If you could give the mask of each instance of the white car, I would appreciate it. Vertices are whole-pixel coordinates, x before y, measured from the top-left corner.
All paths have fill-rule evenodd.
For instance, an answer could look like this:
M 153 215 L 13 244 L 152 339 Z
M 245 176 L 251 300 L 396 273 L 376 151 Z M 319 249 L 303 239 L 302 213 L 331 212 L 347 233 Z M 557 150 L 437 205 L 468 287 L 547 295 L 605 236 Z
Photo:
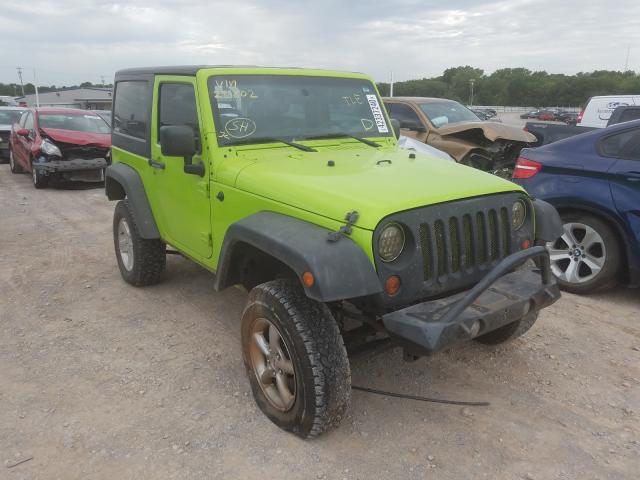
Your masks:
M 0 162 L 7 161 L 9 157 L 9 141 L 12 125 L 17 122 L 26 107 L 6 107 L 0 106 Z
M 416 140 L 407 136 L 401 135 L 398 139 L 398 145 L 403 148 L 409 150 L 413 150 L 417 152 L 455 162 L 455 160 L 452 156 L 445 152 L 422 142 Z
M 619 95 L 615 96 L 595 96 L 590 98 L 585 108 L 578 116 L 577 126 L 586 127 L 605 128 L 610 117 L 614 110 L 620 106 L 627 106 L 640 105 L 640 95 Z

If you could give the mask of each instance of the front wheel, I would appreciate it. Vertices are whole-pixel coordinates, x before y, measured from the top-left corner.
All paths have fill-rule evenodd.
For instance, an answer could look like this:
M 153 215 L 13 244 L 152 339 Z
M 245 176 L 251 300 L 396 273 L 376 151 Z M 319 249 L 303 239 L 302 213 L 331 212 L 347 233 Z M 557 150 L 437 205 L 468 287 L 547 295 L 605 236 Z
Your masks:
M 47 187 L 49 182 L 49 178 L 36 168 L 34 162 L 31 162 L 31 166 L 32 180 L 33 184 L 36 189 L 43 189 Z
M 344 343 L 336 322 L 325 304 L 309 299 L 297 282 L 288 280 L 275 280 L 259 285 L 251 290 L 242 318 L 241 327 L 241 340 L 245 367 L 256 403 L 263 413 L 278 426 L 303 438 L 316 436 L 337 425 L 344 416 L 350 402 L 350 368 Z
M 135 286 L 145 286 L 152 285 L 158 282 L 166 266 L 166 251 L 165 244 L 159 239 L 145 239 L 140 236 L 128 200 L 118 201 L 115 209 L 113 223 L 113 231 L 116 256 L 121 275 L 126 282 Z
M 569 292 L 580 294 L 611 288 L 617 283 L 622 260 L 617 236 L 610 226 L 592 215 L 579 213 L 570 213 L 562 215 L 563 227 L 563 234 L 555 241 L 547 244 L 550 256 L 552 272 L 555 276 L 560 287 Z

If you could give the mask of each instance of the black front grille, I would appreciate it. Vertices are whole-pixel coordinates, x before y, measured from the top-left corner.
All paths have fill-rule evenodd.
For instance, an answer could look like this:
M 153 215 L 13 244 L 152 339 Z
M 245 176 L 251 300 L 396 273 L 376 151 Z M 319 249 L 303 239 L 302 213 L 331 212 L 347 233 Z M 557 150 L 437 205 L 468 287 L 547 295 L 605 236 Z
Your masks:
M 441 277 L 448 274 L 454 274 L 464 270 L 473 269 L 506 257 L 510 251 L 510 233 L 509 212 L 505 206 L 498 209 L 490 209 L 486 211 L 480 211 L 475 214 L 476 221 L 474 226 L 470 214 L 465 214 L 460 218 L 456 216 L 436 219 L 432 224 L 422 222 L 419 227 L 419 237 L 425 282 L 431 280 L 436 276 Z
M 524 197 L 523 193 L 509 192 L 432 205 L 396 213 L 382 220 L 374 232 L 373 245 L 377 246 L 382 228 L 390 222 L 398 223 L 407 231 L 407 239 L 404 251 L 398 259 L 392 262 L 382 262 L 376 255 L 376 266 L 382 284 L 391 275 L 398 275 L 401 279 L 401 288 L 397 295 L 385 298 L 386 306 L 398 306 L 468 288 L 477 282 L 501 260 L 518 249 L 523 239 L 531 239 L 531 215 L 528 223 L 516 233 L 511 231 L 511 212 L 514 202 Z
M 83 159 L 106 158 L 107 153 L 109 149 L 108 148 L 91 146 L 76 146 L 66 145 L 61 147 L 62 152 L 64 157 L 70 160 L 79 159 Z

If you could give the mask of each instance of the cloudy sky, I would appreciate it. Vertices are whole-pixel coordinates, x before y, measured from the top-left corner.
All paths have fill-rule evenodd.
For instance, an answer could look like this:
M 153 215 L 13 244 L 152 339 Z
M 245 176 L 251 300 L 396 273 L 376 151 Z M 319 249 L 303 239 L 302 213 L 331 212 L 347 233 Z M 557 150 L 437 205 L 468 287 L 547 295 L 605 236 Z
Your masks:
M 640 70 L 640 1 L 636 0 L 447 0 L 351 0 L 235 0 L 222 2 L 215 0 L 134 0 L 124 3 L 101 0 L 17 1 L 3 0 L 0 10 L 0 82 L 17 82 L 16 66 L 23 66 L 25 81 L 33 81 L 33 68 L 37 70 L 38 84 L 61 85 L 90 81 L 98 84 L 102 75 L 109 81 L 117 69 L 134 66 L 178 64 L 240 64 L 317 67 L 361 71 L 372 75 L 379 81 L 387 81 L 391 70 L 397 80 L 439 75 L 447 67 L 469 64 L 489 72 L 499 68 L 520 66 L 557 73 L 572 73 L 597 69 L 623 69 L 630 45 L 629 69 Z

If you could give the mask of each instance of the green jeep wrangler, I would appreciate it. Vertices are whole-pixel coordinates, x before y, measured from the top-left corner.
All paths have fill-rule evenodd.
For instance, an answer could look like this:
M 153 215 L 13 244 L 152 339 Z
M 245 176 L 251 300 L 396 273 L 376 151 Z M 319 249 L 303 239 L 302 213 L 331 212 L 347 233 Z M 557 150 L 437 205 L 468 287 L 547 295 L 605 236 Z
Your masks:
M 403 348 L 406 359 L 427 355 L 469 338 L 493 345 L 524 334 L 535 322 L 539 310 L 558 300 L 560 293 L 549 270 L 549 257 L 541 243 L 555 239 L 563 230 L 553 207 L 528 196 L 519 186 L 472 168 L 400 149 L 375 84 L 363 74 L 313 70 L 242 67 L 181 66 L 122 70 L 115 75 L 111 165 L 106 172 L 106 195 L 116 201 L 113 225 L 116 259 L 124 280 L 137 287 L 158 283 L 164 270 L 167 245 L 214 273 L 216 291 L 238 284 L 250 291 L 240 324 L 243 359 L 255 399 L 261 409 L 275 424 L 304 438 L 317 435 L 340 422 L 350 402 L 351 382 L 347 348 L 363 348 L 370 339 L 390 341 Z

